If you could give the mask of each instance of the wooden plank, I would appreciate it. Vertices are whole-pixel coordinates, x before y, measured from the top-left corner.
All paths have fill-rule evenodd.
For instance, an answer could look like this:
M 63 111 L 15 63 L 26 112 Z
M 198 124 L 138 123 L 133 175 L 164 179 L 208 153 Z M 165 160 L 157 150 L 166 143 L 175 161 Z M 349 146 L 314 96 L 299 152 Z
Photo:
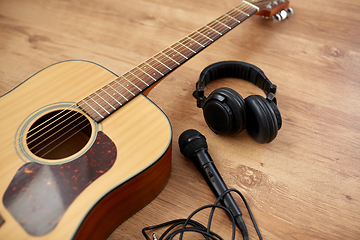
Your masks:
M 360 239 L 360 156 L 360 131 L 359 96 L 360 82 L 359 1 L 291 0 L 290 5 L 294 10 L 294 15 L 282 22 L 276 23 L 254 16 L 182 66 L 154 88 L 148 95 L 167 115 L 173 128 L 173 162 L 170 180 L 161 194 L 148 205 L 119 226 L 108 239 L 144 239 L 140 231 L 143 227 L 185 217 L 198 207 L 215 201 L 205 182 L 192 163 L 182 156 L 177 146 L 177 139 L 184 130 L 195 128 L 207 137 L 210 153 L 228 186 L 241 190 L 250 204 L 264 239 Z M 160 51 L 237 5 L 240 1 L 172 0 L 149 0 L 59 1 L 44 2 L 37 0 L 16 1 L 2 0 L 0 6 L 0 94 L 4 94 L 41 69 L 56 62 L 71 59 L 85 59 L 98 63 L 120 75 L 132 69 Z M 259 145 L 245 132 L 236 136 L 226 137 L 213 134 L 206 125 L 201 110 L 197 108 L 192 93 L 201 70 L 211 63 L 224 60 L 238 60 L 252 63 L 260 67 L 278 88 L 277 97 L 283 120 L 283 126 L 277 137 L 270 145 Z M 263 94 L 260 90 L 250 83 L 234 79 L 225 79 L 210 83 L 205 90 L 206 96 L 218 87 L 231 87 L 245 97 L 251 94 Z M 226 216 L 220 213 L 214 218 L 213 228 L 226 239 L 230 238 L 230 227 Z M 257 239 L 244 205 L 240 204 L 250 235 L 250 239 Z M 1 228 L 5 228 L 10 214 L 0 211 L 6 221 Z M 208 215 L 204 213 L 197 217 L 205 223 Z M 193 40 L 188 39 L 181 44 L 187 44 Z

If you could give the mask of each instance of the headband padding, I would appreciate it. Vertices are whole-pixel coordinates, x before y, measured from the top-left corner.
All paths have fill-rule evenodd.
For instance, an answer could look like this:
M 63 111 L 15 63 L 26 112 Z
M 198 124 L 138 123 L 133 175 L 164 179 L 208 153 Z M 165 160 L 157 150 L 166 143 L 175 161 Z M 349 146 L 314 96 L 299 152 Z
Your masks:
M 204 69 L 200 75 L 199 80 L 197 84 L 197 88 L 203 88 L 212 81 L 217 79 L 224 78 L 236 78 L 243 79 L 252 83 L 257 86 L 265 92 L 265 95 L 272 91 L 275 95 L 274 88 L 276 92 L 276 86 L 272 84 L 261 69 L 256 66 L 249 63 L 237 61 L 225 61 L 219 62 L 210 65 Z

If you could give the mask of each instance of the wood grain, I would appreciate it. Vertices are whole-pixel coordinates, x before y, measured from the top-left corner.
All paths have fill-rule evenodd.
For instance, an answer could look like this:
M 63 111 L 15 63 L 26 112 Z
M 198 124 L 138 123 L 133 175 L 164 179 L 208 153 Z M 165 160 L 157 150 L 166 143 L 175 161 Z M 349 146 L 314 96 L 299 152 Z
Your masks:
M 143 227 L 185 217 L 198 207 L 215 201 L 205 182 L 191 162 L 181 155 L 177 146 L 177 138 L 185 130 L 193 127 L 206 136 L 210 153 L 228 186 L 239 189 L 248 200 L 264 239 L 360 239 L 360 152 L 359 148 L 360 136 L 359 92 L 360 88 L 360 27 L 360 1 L 336 0 L 327 1 L 291 0 L 290 4 L 296 13 L 279 24 L 254 16 L 218 41 L 170 75 L 153 89 L 148 95 L 165 113 L 171 121 L 173 132 L 173 160 L 171 176 L 165 188 L 157 198 L 118 227 L 108 239 L 144 239 L 140 231 Z M 98 63 L 118 74 L 122 74 L 239 3 L 239 1 L 171 0 L 101 0 L 42 1 L 38 0 L 0 0 L 0 94 L 4 94 L 41 69 L 56 62 L 71 59 L 83 59 Z M 252 140 L 246 132 L 236 136 L 227 137 L 215 135 L 208 128 L 192 96 L 198 76 L 203 68 L 212 63 L 225 60 L 237 60 L 249 62 L 260 67 L 278 88 L 278 105 L 283 118 L 283 126 L 277 137 L 271 144 L 261 145 Z M 206 89 L 206 94 L 219 87 L 231 87 L 245 97 L 251 94 L 261 94 L 260 90 L 249 83 L 235 79 L 225 79 L 210 84 Z M 220 213 L 214 218 L 213 229 L 226 239 L 230 238 L 230 224 L 226 216 Z M 249 218 L 238 198 L 252 240 L 257 239 Z M 206 213 L 199 215 L 198 219 L 206 223 Z

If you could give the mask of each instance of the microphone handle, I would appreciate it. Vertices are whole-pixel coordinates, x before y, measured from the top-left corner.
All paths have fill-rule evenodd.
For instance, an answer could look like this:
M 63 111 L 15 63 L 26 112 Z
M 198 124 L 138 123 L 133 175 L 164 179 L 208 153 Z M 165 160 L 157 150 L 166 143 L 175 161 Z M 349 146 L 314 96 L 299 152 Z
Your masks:
M 193 161 L 196 166 L 200 172 L 215 196 L 217 198 L 228 189 L 226 185 L 213 162 L 209 154 L 204 150 L 200 150 L 191 157 L 198 160 Z M 248 239 L 248 234 L 246 226 L 242 218 L 242 214 L 236 202 L 230 193 L 228 193 L 222 198 L 221 204 L 227 208 L 232 214 L 235 220 L 237 226 L 240 230 L 245 240 Z M 231 217 L 229 216 L 229 217 L 231 221 Z

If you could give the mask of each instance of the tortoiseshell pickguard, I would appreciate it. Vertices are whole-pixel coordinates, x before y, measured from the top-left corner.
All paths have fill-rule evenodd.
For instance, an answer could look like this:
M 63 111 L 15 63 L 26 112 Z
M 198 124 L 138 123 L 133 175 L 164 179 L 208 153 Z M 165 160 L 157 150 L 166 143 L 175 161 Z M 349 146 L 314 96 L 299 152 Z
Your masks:
M 54 229 L 69 206 L 83 190 L 112 167 L 116 159 L 117 152 L 115 145 L 109 137 L 99 130 L 96 139 L 91 148 L 78 158 L 70 162 L 58 165 L 49 165 L 32 162 L 24 164 L 18 171 L 11 182 L 4 195 L 3 200 L 4 205 L 28 234 L 35 236 L 42 236 L 50 232 Z

